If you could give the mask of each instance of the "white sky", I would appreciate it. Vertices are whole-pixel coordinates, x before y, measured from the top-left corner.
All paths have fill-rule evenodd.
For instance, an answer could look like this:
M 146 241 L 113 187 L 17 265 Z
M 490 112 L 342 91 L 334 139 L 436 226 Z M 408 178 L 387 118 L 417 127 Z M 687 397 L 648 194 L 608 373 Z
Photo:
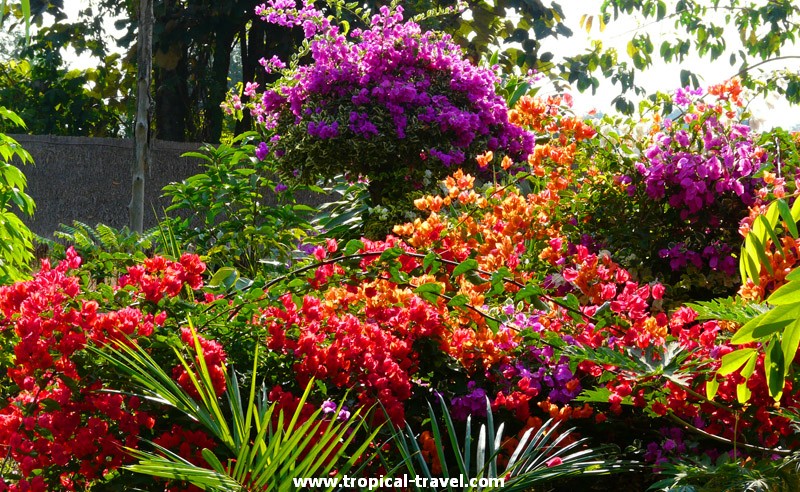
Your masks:
M 543 40 L 543 50 L 553 52 L 558 59 L 559 53 L 572 54 L 583 52 L 594 39 L 602 40 L 604 48 L 616 48 L 622 60 L 627 60 L 626 48 L 628 42 L 637 31 L 648 32 L 654 45 L 653 67 L 636 73 L 636 84 L 644 86 L 648 93 L 658 91 L 669 92 L 680 86 L 680 69 L 687 69 L 698 75 L 701 85 L 706 86 L 724 81 L 737 73 L 739 67 L 728 64 L 728 54 L 713 62 L 695 55 L 680 63 L 665 64 L 657 54 L 663 39 L 675 39 L 674 20 L 666 19 L 656 23 L 651 18 L 644 23 L 632 17 L 613 19 L 601 33 L 598 18 L 602 0 L 559 0 L 566 14 L 566 23 L 573 31 L 572 37 L 555 39 L 551 38 Z M 779 126 L 789 128 L 800 123 L 800 107 L 791 107 L 785 101 L 773 100 L 766 102 L 760 99 L 749 106 L 756 117 L 766 121 L 766 127 Z M 584 93 L 573 91 L 576 112 L 585 113 L 592 109 L 613 113 L 610 102 L 619 93 L 618 89 L 599 75 L 600 85 L 596 95 L 592 95 L 590 90 Z M 65 10 L 73 16 L 89 4 L 91 0 L 66 0 Z M 83 68 L 92 66 L 97 63 L 86 55 L 79 58 L 71 53 L 68 57 L 74 67 Z M 800 63 L 795 59 L 792 64 L 769 63 L 765 68 L 774 69 L 790 68 L 800 71 Z M 596 16 L 589 33 L 578 24 L 584 14 Z M 800 44 L 785 46 L 782 55 L 800 56 Z M 737 36 L 726 40 L 730 49 L 738 50 L 741 45 Z M 113 18 L 107 21 L 107 29 L 113 33 Z M 717 23 L 723 22 L 721 14 Z

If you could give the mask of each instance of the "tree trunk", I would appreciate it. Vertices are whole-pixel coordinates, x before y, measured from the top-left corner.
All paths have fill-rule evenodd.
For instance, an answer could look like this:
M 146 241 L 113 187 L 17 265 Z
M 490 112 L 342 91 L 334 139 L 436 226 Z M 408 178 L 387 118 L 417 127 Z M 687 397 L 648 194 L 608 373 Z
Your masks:
M 139 9 L 139 28 L 137 38 L 137 109 L 135 129 L 135 160 L 132 169 L 132 197 L 129 209 L 131 230 L 139 233 L 143 233 L 145 176 L 149 169 L 150 161 L 150 88 L 152 65 L 153 0 L 140 0 Z
M 157 23 L 160 27 L 154 40 L 154 58 L 153 63 L 155 83 L 155 122 L 154 135 L 156 139 L 174 141 L 186 141 L 189 134 L 189 122 L 192 112 L 189 94 L 189 83 L 190 77 L 188 44 L 190 41 L 187 37 L 190 32 L 185 16 L 184 7 L 176 0 L 167 0 L 159 3 Z M 201 78 L 201 72 L 193 74 L 195 79 Z M 196 70 L 201 70 L 200 64 L 196 63 Z
M 213 143 L 219 143 L 222 132 L 224 116 L 220 104 L 225 100 L 228 89 L 227 82 L 233 44 L 237 30 L 220 24 L 216 32 L 212 66 L 212 78 L 209 90 L 209 104 L 207 110 L 208 140 Z

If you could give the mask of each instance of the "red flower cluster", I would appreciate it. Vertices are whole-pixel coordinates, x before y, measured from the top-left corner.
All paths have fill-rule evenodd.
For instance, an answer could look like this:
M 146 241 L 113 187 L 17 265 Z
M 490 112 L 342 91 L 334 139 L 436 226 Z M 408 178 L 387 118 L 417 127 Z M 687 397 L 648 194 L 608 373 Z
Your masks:
M 221 396 L 226 390 L 225 366 L 227 358 L 221 344 L 215 341 L 207 339 L 187 328 L 181 328 L 181 338 L 184 344 L 188 347 L 195 347 L 195 336 L 199 344 L 204 362 L 211 378 L 211 382 L 216 395 Z M 173 376 L 180 386 L 195 399 L 200 400 L 200 396 L 189 374 L 183 365 L 178 365 L 173 368 Z M 200 358 L 196 355 L 195 360 L 196 367 L 200 367 Z
M 143 313 L 139 308 L 130 306 L 102 311 L 98 301 L 85 299 L 77 276 L 72 276 L 69 271 L 79 267 L 82 261 L 70 247 L 65 259 L 53 269 L 46 260 L 33 279 L 0 288 L 0 336 L 14 351 L 6 381 L 0 376 L 0 385 L 13 390 L 10 396 L 0 403 L 0 456 L 9 457 L 11 467 L 20 473 L 12 483 L 0 481 L 0 491 L 47 490 L 81 490 L 131 459 L 122 447 L 136 447 L 141 431 L 152 429 L 155 423 L 153 416 L 141 410 L 139 398 L 103 391 L 106 387 L 96 374 L 86 375 L 87 368 L 77 364 L 75 360 L 86 360 L 85 348 L 91 343 L 99 345 L 150 335 L 156 326 L 164 322 L 165 314 Z M 185 285 L 198 286 L 201 281 L 199 275 L 205 268 L 196 256 L 186 254 L 178 264 L 159 258 L 149 260 L 138 276 L 139 267 L 131 267 L 126 281 L 141 286 L 146 297 L 152 300 L 163 294 L 176 295 Z
M 189 430 L 176 424 L 174 424 L 169 431 L 163 433 L 153 440 L 154 443 L 177 454 L 191 463 L 200 466 L 208 466 L 202 455 L 202 449 L 214 450 L 218 444 L 204 432 L 200 430 Z M 191 485 L 185 485 L 173 481 L 169 483 L 166 490 L 170 492 L 186 491 L 189 492 L 197 492 L 203 490 L 198 487 Z
M 270 349 L 293 357 L 293 366 L 300 386 L 305 386 L 312 377 L 330 383 L 339 388 L 357 388 L 358 401 L 367 406 L 380 399 L 394 424 L 402 424 L 404 416 L 403 402 L 411 397 L 410 377 L 418 366 L 417 355 L 411 348 L 414 341 L 422 337 L 437 337 L 442 327 L 438 312 L 418 297 L 403 289 L 391 289 L 384 283 L 378 287 L 367 284 L 359 288 L 353 287 L 337 293 L 344 297 L 338 301 L 354 307 L 358 302 L 366 315 L 366 321 L 352 314 L 338 312 L 331 306 L 312 296 L 305 296 L 299 308 L 288 294 L 281 298 L 283 309 L 272 307 L 265 311 L 267 327 L 270 334 L 268 345 Z M 362 297 L 370 290 L 400 297 L 402 302 L 391 306 L 383 305 L 380 299 Z
M 128 269 L 128 274 L 120 277 L 119 286 L 134 285 L 139 292 L 143 293 L 146 299 L 153 302 L 158 302 L 163 296 L 174 297 L 178 295 L 186 284 L 193 289 L 197 289 L 203 284 L 202 275 L 206 268 L 205 264 L 195 254 L 183 254 L 179 262 L 171 261 L 159 256 L 147 259 L 143 265 L 136 265 Z

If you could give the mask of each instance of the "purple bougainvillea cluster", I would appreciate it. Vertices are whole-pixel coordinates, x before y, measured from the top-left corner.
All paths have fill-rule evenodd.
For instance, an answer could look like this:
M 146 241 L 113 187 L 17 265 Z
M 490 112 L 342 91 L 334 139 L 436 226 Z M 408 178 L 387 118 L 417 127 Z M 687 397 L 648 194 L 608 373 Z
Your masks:
M 283 70 L 284 78 L 276 85 L 252 99 L 251 112 L 261 125 L 269 152 L 280 157 L 279 165 L 287 174 L 292 172 L 307 181 L 339 174 L 367 176 L 371 179 L 404 183 L 411 189 L 420 187 L 424 176 L 433 181 L 459 167 L 474 167 L 474 157 L 488 149 L 522 161 L 532 151 L 534 139 L 532 134 L 508 122 L 506 101 L 495 92 L 496 75 L 490 69 L 477 67 L 468 61 L 449 35 L 423 30 L 416 22 L 404 21 L 402 7 L 382 7 L 365 29 L 353 29 L 346 35 L 307 0 L 299 9 L 292 0 L 271 0 L 256 10 L 264 21 L 284 26 L 301 26 L 309 43 L 309 52 L 300 65 Z M 273 59 L 264 64 L 273 68 L 282 66 Z
M 689 266 L 723 272 L 728 275 L 734 275 L 736 266 L 731 239 L 738 245 L 740 238 L 719 237 L 719 231 L 737 229 L 726 222 L 747 214 L 747 209 L 757 203 L 759 189 L 765 184 L 757 176 L 767 161 L 767 153 L 754 142 L 749 126 L 730 122 L 720 106 L 706 105 L 699 100 L 702 90 L 677 90 L 674 101 L 684 112 L 680 119 L 664 121 L 660 130 L 653 135 L 636 169 L 641 176 L 646 194 L 652 200 L 663 202 L 677 215 L 676 219 L 699 233 L 698 240 L 693 242 L 681 241 L 659 250 L 660 257 L 668 260 L 672 271 L 682 270 Z

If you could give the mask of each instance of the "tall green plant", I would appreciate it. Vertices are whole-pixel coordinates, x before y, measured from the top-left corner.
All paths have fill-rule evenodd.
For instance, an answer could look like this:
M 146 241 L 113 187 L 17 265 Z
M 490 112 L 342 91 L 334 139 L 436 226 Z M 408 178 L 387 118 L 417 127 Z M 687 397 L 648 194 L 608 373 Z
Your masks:
M 235 266 L 243 275 L 253 278 L 264 272 L 284 271 L 297 244 L 307 236 L 311 226 L 307 220 L 314 208 L 294 202 L 292 193 L 296 188 L 289 189 L 270 174 L 269 164 L 257 160 L 255 147 L 250 143 L 251 134 L 245 134 L 235 138 L 231 145 L 205 146 L 198 152 L 191 152 L 183 155 L 203 160 L 205 172 L 190 177 L 180 183 L 174 183 L 164 188 L 164 193 L 172 202 L 166 211 L 176 213 L 170 228 L 183 249 L 192 249 L 201 253 L 211 269 L 227 266 Z
M 767 378 L 770 396 L 779 404 L 800 342 L 800 270 L 796 269 L 784 277 L 788 282 L 770 294 L 765 303 L 771 308 L 747 321 L 731 338 L 731 345 L 747 345 L 757 341 L 760 346 L 740 348 L 723 356 L 717 375 L 726 376 L 740 370 L 745 381 L 739 384 L 737 397 L 740 403 L 746 403 L 752 394 L 746 382 L 754 374 L 759 354 L 764 353 L 764 368 Z M 740 257 L 740 272 L 743 284 L 751 281 L 758 286 L 763 269 L 771 275 L 775 273 L 767 253 L 774 249 L 774 255 L 785 258 L 787 254 L 779 237 L 788 233 L 794 239 L 800 238 L 797 223 L 800 218 L 800 200 L 796 200 L 791 207 L 784 198 L 773 201 L 764 214 L 757 216 L 742 246 Z M 712 378 L 707 385 L 707 396 L 712 399 L 719 387 L 718 379 Z
M 0 132 L 0 285 L 22 279 L 26 276 L 33 258 L 32 247 L 33 234 L 14 212 L 12 208 L 16 207 L 22 214 L 32 216 L 35 207 L 33 199 L 24 192 L 27 182 L 23 172 L 11 160 L 16 157 L 23 164 L 32 163 L 32 157 L 12 138 Z M 4 107 L 0 107 L 0 120 L 7 120 L 24 128 L 24 122 L 14 113 Z
M 267 388 L 258 387 L 256 369 L 254 365 L 247 401 L 243 400 L 239 387 L 239 381 L 233 369 L 226 375 L 227 387 L 226 394 L 227 408 L 223 408 L 216 395 L 199 340 L 195 337 L 194 354 L 198 363 L 193 365 L 178 349 L 174 349 L 177 357 L 186 370 L 200 398 L 193 398 L 140 346 L 134 344 L 93 350 L 95 354 L 109 363 L 137 387 L 143 397 L 174 408 L 196 422 L 222 445 L 216 452 L 203 448 L 202 454 L 208 466 L 204 468 L 191 463 L 169 450 L 156 445 L 154 451 L 129 450 L 139 461 L 127 469 L 151 476 L 187 482 L 204 490 L 221 491 L 287 491 L 296 489 L 294 479 L 313 477 L 327 477 L 335 469 L 339 476 L 347 474 L 364 454 L 381 427 L 369 432 L 359 432 L 364 426 L 359 409 L 347 420 L 324 421 L 320 418 L 323 409 L 317 409 L 304 421 L 301 416 L 304 405 L 314 384 L 310 382 L 292 415 L 285 415 L 275 402 L 269 403 Z M 360 443 L 354 442 L 357 436 L 362 439 Z
M 444 428 L 440 427 L 438 418 L 432 406 L 428 404 L 429 415 L 438 458 L 442 469 L 442 477 L 435 477 L 425 460 L 414 433 L 410 426 L 396 431 L 394 437 L 402 460 L 397 468 L 405 468 L 411 478 L 420 477 L 425 480 L 414 480 L 414 490 L 478 490 L 527 491 L 538 485 L 555 480 L 585 474 L 607 474 L 632 470 L 633 463 L 621 461 L 612 462 L 603 452 L 585 447 L 586 439 L 573 439 L 573 429 L 557 432 L 560 422 L 550 419 L 538 429 L 528 429 L 520 439 L 504 468 L 497 462 L 502 449 L 504 423 L 495 429 L 491 405 L 487 399 L 487 423 L 481 425 L 477 435 L 477 443 L 472 433 L 471 417 L 467 418 L 465 436 L 462 445 L 444 399 L 440 396 L 441 409 Z M 447 448 L 451 449 L 452 467 L 447 462 Z M 452 484 L 468 483 L 468 488 L 461 489 Z M 487 480 L 501 478 L 503 482 Z

